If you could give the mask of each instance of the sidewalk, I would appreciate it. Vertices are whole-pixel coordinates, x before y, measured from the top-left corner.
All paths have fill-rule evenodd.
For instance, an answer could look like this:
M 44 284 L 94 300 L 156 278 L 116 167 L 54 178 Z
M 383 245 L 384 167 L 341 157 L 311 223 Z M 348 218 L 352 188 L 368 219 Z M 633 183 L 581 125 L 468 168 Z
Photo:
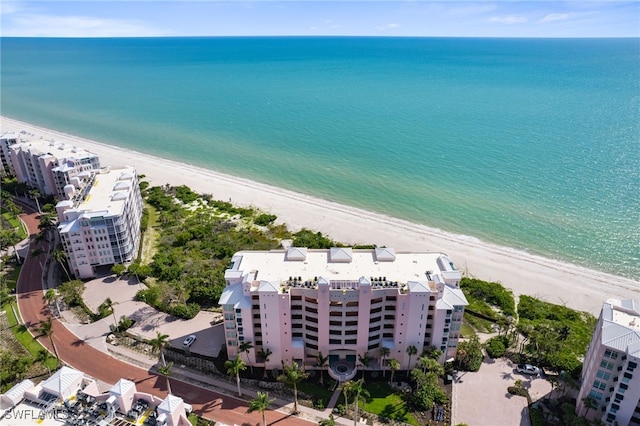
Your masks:
M 177 365 L 172 368 L 170 381 L 177 379 L 184 382 L 223 394 L 227 397 L 244 400 L 249 400 L 257 397 L 257 391 L 264 391 L 261 389 L 256 389 L 248 386 L 241 382 L 242 398 L 237 398 L 237 386 L 233 383 L 200 373 L 182 366 Z M 155 371 L 157 364 L 157 358 L 152 358 L 143 354 L 124 347 L 107 344 L 109 354 L 121 360 L 142 368 Z M 331 409 L 326 409 L 322 411 L 298 404 L 299 413 L 298 417 L 317 423 L 321 420 L 328 418 L 331 413 Z M 280 397 L 276 397 L 272 407 L 277 407 L 276 410 L 283 413 L 290 413 L 293 409 L 293 402 Z M 338 416 L 334 416 L 337 425 L 350 426 L 354 424 L 353 420 L 342 418 Z M 358 422 L 357 426 L 366 426 L 366 424 Z
M 138 352 L 123 346 L 117 346 L 107 343 L 106 337 L 110 332 L 109 325 L 113 323 L 113 319 L 109 316 L 90 324 L 81 324 L 69 310 L 62 310 L 60 321 L 81 341 L 117 359 L 148 371 L 156 371 L 157 365 L 157 358 L 153 355 L 149 355 Z M 258 391 L 264 391 L 241 383 L 243 398 L 237 398 L 237 388 L 235 384 L 176 364 L 172 369 L 170 380 L 177 380 L 220 393 L 226 397 L 248 401 L 256 397 Z M 329 418 L 332 409 L 328 408 L 322 411 L 298 404 L 299 413 L 298 417 L 317 424 L 320 420 Z M 277 397 L 271 407 L 277 407 L 276 411 L 287 414 L 293 410 L 293 400 L 286 400 L 281 397 Z M 46 272 L 46 288 L 51 288 L 55 285 L 53 264 L 50 264 Z M 338 425 L 350 426 L 354 424 L 353 420 L 343 418 L 334 415 L 335 420 Z M 337 390 L 332 401 L 341 395 Z M 356 423 L 360 426 L 365 426 L 365 423 Z

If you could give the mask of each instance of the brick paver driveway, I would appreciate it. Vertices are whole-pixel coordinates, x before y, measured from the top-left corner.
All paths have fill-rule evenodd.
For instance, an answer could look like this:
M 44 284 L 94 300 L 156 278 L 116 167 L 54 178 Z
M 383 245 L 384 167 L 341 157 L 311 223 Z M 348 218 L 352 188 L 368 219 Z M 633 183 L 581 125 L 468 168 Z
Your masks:
M 551 392 L 551 386 L 548 381 L 538 376 L 534 377 L 519 374 L 515 372 L 515 365 L 510 361 L 504 358 L 492 360 L 486 358 L 478 372 L 459 372 L 453 386 L 453 418 L 452 424 L 465 423 L 471 426 L 529 426 L 530 422 L 526 398 L 509 394 L 507 388 L 514 385 L 515 381 L 520 379 L 534 401 Z

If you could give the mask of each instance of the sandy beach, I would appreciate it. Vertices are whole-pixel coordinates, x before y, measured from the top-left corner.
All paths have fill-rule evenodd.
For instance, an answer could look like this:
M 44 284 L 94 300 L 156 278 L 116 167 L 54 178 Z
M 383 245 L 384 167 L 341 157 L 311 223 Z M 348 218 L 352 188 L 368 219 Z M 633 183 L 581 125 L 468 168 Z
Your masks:
M 102 166 L 116 167 L 126 165 L 135 166 L 140 174 L 144 174 L 151 185 L 186 185 L 201 193 L 208 193 L 221 200 L 230 200 L 237 205 L 254 206 L 278 216 L 278 221 L 286 223 L 292 231 L 304 227 L 323 232 L 335 240 L 350 244 L 358 243 L 392 247 L 399 251 L 443 252 L 448 254 L 465 275 L 498 282 L 513 290 L 515 295 L 526 294 L 598 315 L 603 302 L 609 298 L 634 298 L 640 301 L 640 282 L 508 248 L 485 243 L 472 237 L 455 235 L 429 227 L 312 197 L 302 194 L 201 168 L 57 132 L 1 116 L 0 133 L 25 131 L 21 139 L 52 139 L 82 147 L 99 155 Z

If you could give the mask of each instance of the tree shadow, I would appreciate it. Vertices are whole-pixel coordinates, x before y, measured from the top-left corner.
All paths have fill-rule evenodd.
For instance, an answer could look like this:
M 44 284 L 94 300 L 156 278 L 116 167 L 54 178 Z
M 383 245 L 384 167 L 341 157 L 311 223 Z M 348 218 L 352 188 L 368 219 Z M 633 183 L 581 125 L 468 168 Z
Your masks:
M 71 345 L 75 347 L 80 347 L 85 345 L 85 341 L 79 338 L 71 342 Z

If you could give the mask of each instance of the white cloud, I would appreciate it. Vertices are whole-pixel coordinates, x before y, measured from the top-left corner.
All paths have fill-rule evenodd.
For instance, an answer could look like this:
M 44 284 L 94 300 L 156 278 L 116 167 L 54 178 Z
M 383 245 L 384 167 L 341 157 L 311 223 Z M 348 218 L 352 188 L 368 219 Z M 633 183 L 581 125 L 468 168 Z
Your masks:
M 528 19 L 524 17 L 518 16 L 497 16 L 489 18 L 489 22 L 496 23 L 511 25 L 516 24 L 524 23 L 528 22 Z
M 549 13 L 538 22 L 542 22 L 540 23 L 549 22 L 563 20 L 564 20 L 568 19 L 570 15 L 565 13 Z
M 375 27 L 376 30 L 381 31 L 393 30 L 399 28 L 400 26 L 399 24 L 394 22 L 395 23 L 390 23 L 388 24 Z
M 113 37 L 136 36 L 150 36 L 173 35 L 164 30 L 151 27 L 140 21 L 123 19 L 107 19 L 84 16 L 56 16 L 37 14 L 21 14 L 12 17 L 11 22 L 4 22 L 3 36 L 48 37 Z

